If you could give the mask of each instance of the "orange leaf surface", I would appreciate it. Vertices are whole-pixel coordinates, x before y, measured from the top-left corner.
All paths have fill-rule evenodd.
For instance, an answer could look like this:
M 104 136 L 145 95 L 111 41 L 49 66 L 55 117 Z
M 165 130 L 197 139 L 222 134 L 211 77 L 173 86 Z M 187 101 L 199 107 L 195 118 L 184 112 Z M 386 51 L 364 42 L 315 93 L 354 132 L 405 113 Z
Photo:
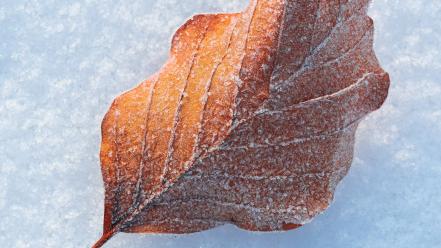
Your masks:
M 389 76 L 381 69 L 372 49 L 373 33 L 373 22 L 366 14 L 369 0 L 252 0 L 247 9 L 240 13 L 224 14 L 195 15 L 174 34 L 169 59 L 159 72 L 133 89 L 115 99 L 102 123 L 101 165 L 105 188 L 104 235 L 93 247 L 100 247 L 117 232 L 156 233 L 186 233 L 204 230 L 230 222 L 247 230 L 266 231 L 293 229 L 306 223 L 327 207 L 332 200 L 335 187 L 348 171 L 353 157 L 354 134 L 360 120 L 367 114 L 381 106 L 388 94 Z

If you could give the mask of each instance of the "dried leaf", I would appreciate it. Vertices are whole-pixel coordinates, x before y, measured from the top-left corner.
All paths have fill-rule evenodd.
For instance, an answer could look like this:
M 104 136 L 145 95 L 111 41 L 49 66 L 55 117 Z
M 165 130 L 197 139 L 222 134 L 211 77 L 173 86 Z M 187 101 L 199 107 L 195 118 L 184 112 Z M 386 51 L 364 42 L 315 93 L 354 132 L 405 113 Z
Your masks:
M 173 37 L 170 58 L 159 72 L 135 88 L 116 98 L 102 122 L 101 164 L 105 188 L 104 236 L 93 247 L 99 247 L 117 232 L 187 233 L 204 230 L 226 223 L 232 223 L 244 229 L 260 231 L 287 230 L 303 225 L 327 207 L 331 201 L 335 187 L 349 169 L 353 155 L 354 133 L 359 122 L 365 115 L 381 106 L 387 95 L 389 84 L 388 75 L 381 69 L 372 49 L 373 21 L 366 15 L 368 0 L 252 0 L 248 8 L 240 13 L 228 14 L 196 15 L 180 28 Z

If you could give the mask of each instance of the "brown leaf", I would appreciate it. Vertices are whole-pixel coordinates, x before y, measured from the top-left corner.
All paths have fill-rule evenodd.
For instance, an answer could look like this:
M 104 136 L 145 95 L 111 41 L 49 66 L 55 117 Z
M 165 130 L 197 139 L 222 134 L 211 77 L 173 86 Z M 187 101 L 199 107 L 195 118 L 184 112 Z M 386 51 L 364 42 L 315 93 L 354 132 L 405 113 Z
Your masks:
M 368 0 L 253 0 L 244 12 L 231 14 L 196 15 L 180 28 L 173 37 L 170 58 L 159 72 L 138 86 L 115 99 L 102 124 L 101 164 L 105 188 L 104 236 L 93 247 L 99 247 L 117 232 L 185 233 L 204 230 L 226 223 L 232 223 L 244 229 L 260 231 L 287 230 L 303 225 L 327 207 L 331 201 L 335 187 L 347 172 L 352 161 L 355 130 L 362 117 L 381 106 L 387 95 L 389 84 L 388 75 L 381 69 L 372 49 L 373 22 L 366 14 Z

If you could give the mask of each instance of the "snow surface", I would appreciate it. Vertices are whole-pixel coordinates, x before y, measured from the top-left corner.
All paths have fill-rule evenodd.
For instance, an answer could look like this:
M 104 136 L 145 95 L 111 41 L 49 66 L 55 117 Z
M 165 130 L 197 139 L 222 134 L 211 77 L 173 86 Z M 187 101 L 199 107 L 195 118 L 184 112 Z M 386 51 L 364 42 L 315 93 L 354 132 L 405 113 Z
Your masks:
M 175 29 L 193 14 L 203 12 L 238 11 L 247 5 L 247 0 L 82 0 L 76 1 L 44 0 L 0 0 L 0 247 L 90 247 L 100 236 L 102 230 L 103 190 L 98 156 L 101 120 L 113 98 L 146 78 L 158 69 L 166 59 L 171 36 Z M 255 233 L 244 231 L 230 225 L 191 235 L 158 235 L 118 234 L 104 247 L 314 247 L 344 247 L 365 248 L 400 247 L 425 248 L 440 247 L 441 239 L 441 0 L 374 0 L 370 12 L 376 23 L 375 49 L 384 68 L 390 73 L 392 81 L 389 97 L 382 109 L 370 115 L 361 125 L 357 133 L 356 155 L 351 171 L 339 186 L 332 206 L 311 223 L 299 229 L 283 233 Z

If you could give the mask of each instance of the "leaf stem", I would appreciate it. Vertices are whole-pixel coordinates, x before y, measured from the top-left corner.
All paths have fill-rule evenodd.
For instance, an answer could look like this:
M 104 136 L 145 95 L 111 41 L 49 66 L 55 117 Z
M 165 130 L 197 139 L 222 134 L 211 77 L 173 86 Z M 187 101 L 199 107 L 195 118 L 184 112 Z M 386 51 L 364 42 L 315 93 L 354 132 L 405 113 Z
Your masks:
M 99 248 L 103 246 L 106 242 L 116 234 L 117 230 L 118 229 L 114 228 L 109 231 L 103 234 L 99 240 L 91 247 L 94 248 Z

